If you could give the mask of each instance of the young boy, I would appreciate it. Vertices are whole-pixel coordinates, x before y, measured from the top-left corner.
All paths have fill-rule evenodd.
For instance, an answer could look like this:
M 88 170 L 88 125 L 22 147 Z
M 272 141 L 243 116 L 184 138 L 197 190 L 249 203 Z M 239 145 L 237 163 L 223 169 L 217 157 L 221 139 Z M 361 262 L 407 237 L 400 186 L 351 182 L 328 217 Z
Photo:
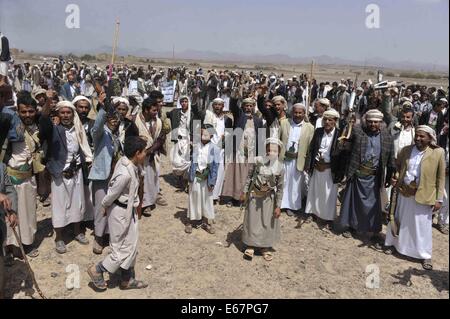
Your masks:
M 134 278 L 134 265 L 136 261 L 137 254 L 138 232 L 138 219 L 136 213 L 136 208 L 139 204 L 138 190 L 139 186 L 139 169 L 143 164 L 146 157 L 146 143 L 143 139 L 133 136 L 126 138 L 124 146 L 124 152 L 125 156 L 120 159 L 116 165 L 113 175 L 110 182 L 108 191 L 102 202 L 103 211 L 108 217 L 108 223 L 110 235 L 110 243 L 111 253 L 101 262 L 96 265 L 91 265 L 88 269 L 88 273 L 92 280 L 95 287 L 101 290 L 107 290 L 107 285 L 103 277 L 103 273 L 107 272 L 111 274 L 116 272 L 120 267 L 121 273 L 121 282 L 119 287 L 123 290 L 130 289 L 142 289 L 147 287 L 147 284 Z
M 201 143 L 194 146 L 193 158 L 189 173 L 189 193 L 188 222 L 185 228 L 185 233 L 192 233 L 192 228 L 193 224 L 202 225 L 205 230 L 211 234 L 215 234 L 215 230 L 211 222 L 214 218 L 213 190 L 216 182 L 218 168 L 220 161 L 220 151 L 216 145 L 210 142 L 212 136 L 214 135 L 212 126 L 207 125 L 202 127 L 201 132 Z
M 284 175 L 284 169 L 283 165 L 279 160 L 279 154 L 282 147 L 282 142 L 276 138 L 268 138 L 266 141 L 266 157 L 256 157 L 254 166 L 250 171 L 241 197 L 241 201 L 246 207 L 243 226 L 242 241 L 247 247 L 244 253 L 244 257 L 250 261 L 254 255 L 254 248 L 260 248 L 263 257 L 267 262 L 273 259 L 272 247 L 279 241 L 280 235 L 280 226 L 279 219 L 281 212 L 280 208 L 282 199 Z

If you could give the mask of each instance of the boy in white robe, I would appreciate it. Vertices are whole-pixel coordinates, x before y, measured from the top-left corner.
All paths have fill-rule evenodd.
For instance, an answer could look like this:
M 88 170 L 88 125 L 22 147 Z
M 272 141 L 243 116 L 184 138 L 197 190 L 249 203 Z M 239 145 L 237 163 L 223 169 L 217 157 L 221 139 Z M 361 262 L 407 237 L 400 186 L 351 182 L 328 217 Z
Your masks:
M 214 216 L 213 191 L 217 178 L 217 174 L 220 158 L 220 151 L 215 144 L 210 142 L 211 138 L 214 134 L 210 132 L 214 131 L 209 125 L 202 127 L 201 134 L 201 141 L 198 145 L 194 146 L 193 159 L 189 173 L 189 193 L 188 222 L 185 228 L 185 233 L 192 233 L 192 225 L 200 222 L 202 227 L 209 233 L 214 234 L 215 230 L 212 223 Z
M 107 290 L 107 285 L 102 275 L 106 272 L 111 274 L 117 272 L 120 267 L 121 273 L 121 282 L 119 287 L 123 290 L 134 289 L 142 289 L 148 286 L 146 283 L 135 279 L 134 268 L 137 255 L 138 231 L 138 220 L 136 209 L 139 205 L 138 189 L 139 187 L 139 167 L 143 164 L 146 157 L 146 142 L 138 137 L 130 137 L 126 139 L 124 152 L 125 156 L 120 159 L 117 164 L 110 182 L 110 187 L 107 194 L 102 201 L 103 211 L 108 217 L 108 223 L 110 234 L 110 243 L 111 253 L 101 262 L 96 265 L 91 265 L 88 269 L 88 273 L 92 280 L 95 287 L 101 290 Z

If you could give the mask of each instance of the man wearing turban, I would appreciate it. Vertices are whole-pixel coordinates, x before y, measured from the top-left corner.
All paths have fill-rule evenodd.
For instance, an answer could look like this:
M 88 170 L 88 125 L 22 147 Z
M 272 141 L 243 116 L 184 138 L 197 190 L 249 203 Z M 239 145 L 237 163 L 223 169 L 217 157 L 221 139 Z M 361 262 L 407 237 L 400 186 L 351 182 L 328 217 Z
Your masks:
M 371 239 L 376 249 L 382 249 L 380 234 L 382 226 L 381 192 L 386 180 L 389 181 L 393 171 L 395 169 L 393 145 L 392 137 L 386 129 L 381 129 L 381 124 L 383 120 L 383 115 L 378 109 L 371 109 L 366 114 L 366 127 L 356 126 L 354 127 L 350 137 L 351 149 L 350 159 L 346 173 L 347 181 L 344 192 L 340 215 L 340 225 L 346 229 L 343 233 L 344 237 L 348 238 L 352 236 L 351 231 L 356 231 L 360 233 L 368 233 L 372 234 Z
M 400 192 L 396 205 L 395 218 L 388 226 L 385 243 L 388 247 L 393 246 L 400 254 L 422 260 L 423 269 L 432 270 L 432 225 L 433 213 L 439 211 L 443 204 L 445 185 L 445 151 L 437 145 L 435 131 L 427 125 L 421 125 L 416 128 L 415 145 L 408 146 L 402 149 L 398 156 L 397 163 L 398 172 L 391 182 Z M 385 252 L 392 253 L 392 247 Z M 398 234 L 392 231 L 399 228 Z M 397 223 L 395 229 L 393 223 Z

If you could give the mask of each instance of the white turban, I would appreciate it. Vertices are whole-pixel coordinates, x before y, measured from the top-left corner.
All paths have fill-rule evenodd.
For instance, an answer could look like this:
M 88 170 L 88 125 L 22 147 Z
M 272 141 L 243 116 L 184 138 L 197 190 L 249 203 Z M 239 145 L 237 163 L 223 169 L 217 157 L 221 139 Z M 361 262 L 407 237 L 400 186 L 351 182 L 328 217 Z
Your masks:
M 283 146 L 283 144 L 281 140 L 277 138 L 273 137 L 269 137 L 271 138 L 267 138 L 265 142 L 265 145 L 274 144 L 272 145 L 277 145 L 282 148 Z
M 286 99 L 282 96 L 279 95 L 272 98 L 272 103 L 274 104 L 278 102 L 282 102 L 284 106 L 284 110 L 288 109 L 287 108 L 287 103 Z
M 307 112 L 307 108 L 304 104 L 300 103 L 297 103 L 292 106 L 292 110 L 295 110 L 293 109 L 297 107 L 301 108 L 306 112 Z
M 129 107 L 130 105 L 128 99 L 121 97 L 114 97 L 112 101 L 113 105 L 120 104 L 118 103 L 122 104 L 122 103 L 127 105 Z
M 221 98 L 215 98 L 212 102 L 212 104 L 223 104 L 226 102 Z
M 427 125 L 420 125 L 416 127 L 416 133 L 420 131 L 428 133 L 432 140 L 431 143 L 432 146 L 437 147 L 437 139 L 435 130 L 430 127 Z
M 415 92 L 412 94 L 412 96 L 417 95 L 420 99 L 421 95 L 419 91 Z
M 335 109 L 331 108 L 330 109 L 324 112 L 323 115 L 324 118 L 334 118 L 338 120 L 340 118 L 340 114 Z
M 86 133 L 77 113 L 75 106 L 69 101 L 61 101 L 56 104 L 55 111 L 57 111 L 63 108 L 69 108 L 73 111 L 74 115 L 74 126 L 76 134 L 77 139 L 81 149 L 84 153 L 86 162 L 93 162 L 93 156 L 87 138 Z
M 242 105 L 249 104 L 256 105 L 256 101 L 252 98 L 247 98 L 242 101 Z
M 85 96 L 79 95 L 80 96 L 76 96 L 72 101 L 73 106 L 74 105 L 79 101 L 84 100 L 88 102 L 89 102 L 90 107 L 92 106 L 91 101 L 87 98 Z
M 330 103 L 329 99 L 325 98 L 322 98 L 318 99 L 318 102 L 322 105 L 327 106 L 325 107 L 330 107 Z
M 402 104 L 403 107 L 408 106 L 410 108 L 414 107 L 413 106 L 413 104 L 409 101 L 404 101 Z
M 384 117 L 383 113 L 376 109 L 373 109 L 366 112 L 366 120 L 369 121 L 382 121 Z

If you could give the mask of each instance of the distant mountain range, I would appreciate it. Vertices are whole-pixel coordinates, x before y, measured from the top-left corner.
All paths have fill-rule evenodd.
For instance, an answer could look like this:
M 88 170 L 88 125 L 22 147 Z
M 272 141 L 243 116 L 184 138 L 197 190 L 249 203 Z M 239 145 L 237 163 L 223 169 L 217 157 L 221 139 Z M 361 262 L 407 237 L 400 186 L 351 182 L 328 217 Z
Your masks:
M 391 61 L 384 58 L 377 57 L 368 59 L 365 61 L 359 61 L 324 55 L 309 57 L 293 57 L 283 54 L 261 55 L 247 55 L 231 53 L 222 53 L 211 51 L 185 50 L 183 51 L 175 52 L 175 59 L 195 60 L 199 60 L 215 62 L 236 62 L 256 64 L 266 63 L 295 65 L 298 64 L 309 64 L 313 60 L 320 65 L 339 65 L 364 66 L 384 68 L 404 70 L 415 70 L 423 72 L 443 72 L 448 73 L 449 69 L 449 65 L 436 65 L 428 63 L 422 63 L 407 61 Z M 168 51 L 155 51 L 145 48 L 126 50 L 119 47 L 117 55 L 122 56 L 132 55 L 132 56 L 148 58 L 172 58 L 173 53 Z M 56 53 L 90 54 L 111 53 L 113 48 L 109 46 L 103 46 L 93 50 L 76 50 L 64 52 L 58 52 Z

